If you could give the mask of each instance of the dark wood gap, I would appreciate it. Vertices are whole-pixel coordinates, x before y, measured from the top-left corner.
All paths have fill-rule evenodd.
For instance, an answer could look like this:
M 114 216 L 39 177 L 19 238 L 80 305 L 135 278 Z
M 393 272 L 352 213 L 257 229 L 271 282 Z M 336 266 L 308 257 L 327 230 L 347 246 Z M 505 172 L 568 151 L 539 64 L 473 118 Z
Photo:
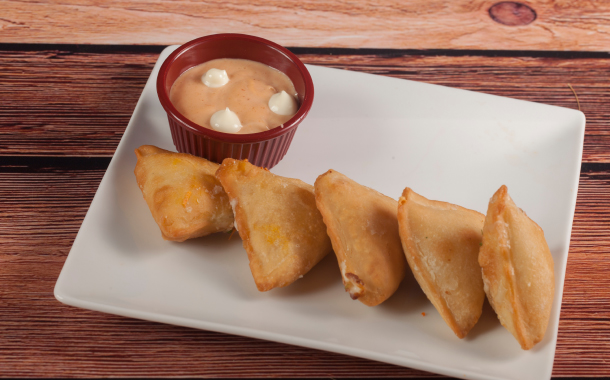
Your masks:
M 21 173 L 44 172 L 50 172 L 72 170 L 106 170 L 111 160 L 111 157 L 84 157 L 36 156 L 5 156 L 0 158 L 0 173 Z
M 0 156 L 0 173 L 20 173 L 43 172 L 48 172 L 72 170 L 106 170 L 111 160 L 111 157 L 89 157 L 59 156 Z M 586 162 L 581 164 L 581 173 L 599 173 L 610 172 L 610 163 L 601 162 L 596 162 L 588 163 Z
M 449 56 L 453 57 L 468 56 L 497 57 L 523 57 L 546 58 L 577 59 L 610 59 L 610 52 L 604 51 L 568 51 L 502 50 L 425 49 L 398 49 L 376 48 L 345 48 L 323 47 L 288 47 L 289 50 L 296 54 L 333 55 L 373 55 L 386 58 L 406 56 Z M 111 54 L 126 54 L 161 53 L 168 45 L 114 45 L 92 44 L 41 44 L 19 43 L 0 43 L 0 51 L 56 51 L 65 52 L 65 54 L 82 53 Z
M 54 51 L 65 52 L 66 54 L 81 53 L 108 54 L 132 54 L 137 55 L 142 54 L 161 53 L 168 45 L 113 45 L 91 44 L 41 44 L 19 43 L 0 43 L 0 51 L 26 52 L 35 51 Z
M 521 57 L 544 58 L 577 59 L 606 59 L 610 58 L 610 52 L 559 51 L 496 50 L 478 50 L 430 49 L 426 50 L 418 49 L 383 49 L 365 48 L 361 49 L 345 48 L 319 48 L 297 47 L 289 47 L 288 49 L 296 54 L 303 55 L 309 54 L 320 55 L 372 55 L 385 58 L 390 58 L 406 56 L 440 56 L 459 57 L 470 56 L 493 57 Z
M 593 173 L 606 172 L 610 170 L 610 163 L 591 162 L 589 163 L 582 163 L 581 166 L 581 173 Z

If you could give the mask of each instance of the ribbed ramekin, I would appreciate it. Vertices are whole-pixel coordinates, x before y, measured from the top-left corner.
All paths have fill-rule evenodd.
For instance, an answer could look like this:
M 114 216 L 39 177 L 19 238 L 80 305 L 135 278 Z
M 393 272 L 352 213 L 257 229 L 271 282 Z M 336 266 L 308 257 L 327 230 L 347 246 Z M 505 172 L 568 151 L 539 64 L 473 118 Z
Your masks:
M 314 87 L 310 74 L 302 62 L 288 50 L 270 41 L 257 37 L 239 34 L 216 34 L 195 39 L 179 47 L 167 58 L 161 67 L 157 80 L 157 91 L 160 102 L 167 113 L 173 141 L 179 152 L 192 154 L 219 163 L 225 158 L 248 159 L 252 164 L 262 167 L 272 168 L 284 157 L 291 143 L 297 128 L 312 107 L 314 93 Z M 238 58 L 260 62 L 283 72 L 291 79 L 297 92 L 300 106 L 296 114 L 281 127 L 262 132 L 250 134 L 233 134 L 216 131 L 199 125 L 189 120 L 174 107 L 169 98 L 171 88 L 175 80 L 187 70 L 202 63 L 219 58 Z

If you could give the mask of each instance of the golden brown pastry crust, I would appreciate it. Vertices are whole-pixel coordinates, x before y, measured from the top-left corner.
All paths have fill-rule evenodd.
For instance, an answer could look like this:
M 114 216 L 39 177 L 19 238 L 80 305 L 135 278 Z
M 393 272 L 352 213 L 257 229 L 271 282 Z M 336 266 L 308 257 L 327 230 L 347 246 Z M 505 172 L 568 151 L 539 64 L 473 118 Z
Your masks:
M 543 338 L 549 321 L 554 293 L 554 267 L 552 257 L 541 228 L 516 206 L 508 194 L 506 186 L 502 185 L 490 200 L 484 227 L 483 243 L 479 255 L 479 260 L 482 270 L 486 293 L 491 305 L 496 312 L 501 322 L 513 335 L 524 350 L 530 349 Z
M 316 207 L 312 186 L 299 180 L 278 176 L 244 161 L 227 158 L 223 162 L 216 174 L 228 194 L 235 213 L 236 226 L 242 240 L 250 262 L 250 267 L 258 290 L 267 291 L 273 288 L 287 286 L 305 274 L 324 257 L 331 252 L 332 247 L 320 214 Z
M 398 219 L 401 239 L 406 257 L 416 279 L 424 292 L 449 326 L 459 338 L 464 338 L 481 316 L 485 296 L 478 258 L 482 237 L 482 231 L 485 217 L 481 213 L 444 202 L 429 200 L 406 188 L 399 200 Z
M 138 160 L 134 172 L 138 184 L 148 205 L 154 219 L 157 223 L 164 239 L 179 242 L 217 232 L 231 230 L 233 223 L 233 215 L 228 198 L 222 187 L 214 175 L 219 165 L 198 157 L 187 154 L 170 152 L 150 145 L 144 145 L 134 150 Z
M 337 171 L 330 170 L 317 178 L 314 186 L 317 206 L 321 213 L 338 260 L 344 284 L 351 297 L 360 300 L 364 305 L 376 306 L 391 296 L 396 290 L 404 277 L 406 269 L 406 262 L 399 238 L 397 216 L 397 201 L 359 184 Z

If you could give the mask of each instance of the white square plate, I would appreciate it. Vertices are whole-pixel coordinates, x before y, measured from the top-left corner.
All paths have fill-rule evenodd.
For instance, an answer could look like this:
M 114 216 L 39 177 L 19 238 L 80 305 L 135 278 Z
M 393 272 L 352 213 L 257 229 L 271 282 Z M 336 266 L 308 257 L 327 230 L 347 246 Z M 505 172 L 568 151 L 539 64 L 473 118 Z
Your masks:
M 315 84 L 315 101 L 311 112 L 299 128 L 286 157 L 271 171 L 311 183 L 331 167 L 360 183 L 397 199 L 407 185 L 429 199 L 443 200 L 485 213 L 490 196 L 504 183 L 517 205 L 544 229 L 555 263 L 556 292 L 549 326 L 543 341 L 530 351 L 522 351 L 510 333 L 502 327 L 488 304 L 476 326 L 464 340 L 457 339 L 410 275 L 388 301 L 372 309 L 350 299 L 344 290 L 335 257 L 327 257 L 302 279 L 286 288 L 258 293 L 249 270 L 247 256 L 236 233 L 230 242 L 224 233 L 180 243 L 163 241 L 132 174 L 136 163 L 134 149 L 146 143 L 174 151 L 166 116 L 156 96 L 155 84 L 159 66 L 175 47 L 165 48 L 153 70 L 122 139 L 95 196 L 55 286 L 55 296 L 61 302 L 78 307 L 142 319 L 240 335 L 326 350 L 458 377 L 478 379 L 542 379 L 551 377 L 572 221 L 575 208 L 585 126 L 585 116 L 579 111 L 410 81 L 327 68 L 308 66 Z

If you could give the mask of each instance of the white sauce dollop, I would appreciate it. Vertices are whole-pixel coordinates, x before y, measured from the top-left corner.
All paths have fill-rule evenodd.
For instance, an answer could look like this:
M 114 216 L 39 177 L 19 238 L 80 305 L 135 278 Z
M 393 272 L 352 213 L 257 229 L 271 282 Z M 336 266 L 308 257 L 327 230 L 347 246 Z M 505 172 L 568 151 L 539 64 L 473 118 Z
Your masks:
M 214 68 L 212 68 L 205 73 L 201 78 L 203 83 L 210 88 L 214 88 L 221 87 L 228 83 L 229 79 L 226 71 Z
M 223 132 L 228 133 L 237 133 L 242 127 L 241 123 L 237 115 L 227 107 L 225 110 L 221 110 L 216 112 L 211 116 L 210 121 L 210 125 L 214 130 Z
M 279 92 L 271 96 L 268 105 L 271 111 L 279 115 L 292 115 L 296 113 L 298 107 L 295 98 L 284 91 Z

